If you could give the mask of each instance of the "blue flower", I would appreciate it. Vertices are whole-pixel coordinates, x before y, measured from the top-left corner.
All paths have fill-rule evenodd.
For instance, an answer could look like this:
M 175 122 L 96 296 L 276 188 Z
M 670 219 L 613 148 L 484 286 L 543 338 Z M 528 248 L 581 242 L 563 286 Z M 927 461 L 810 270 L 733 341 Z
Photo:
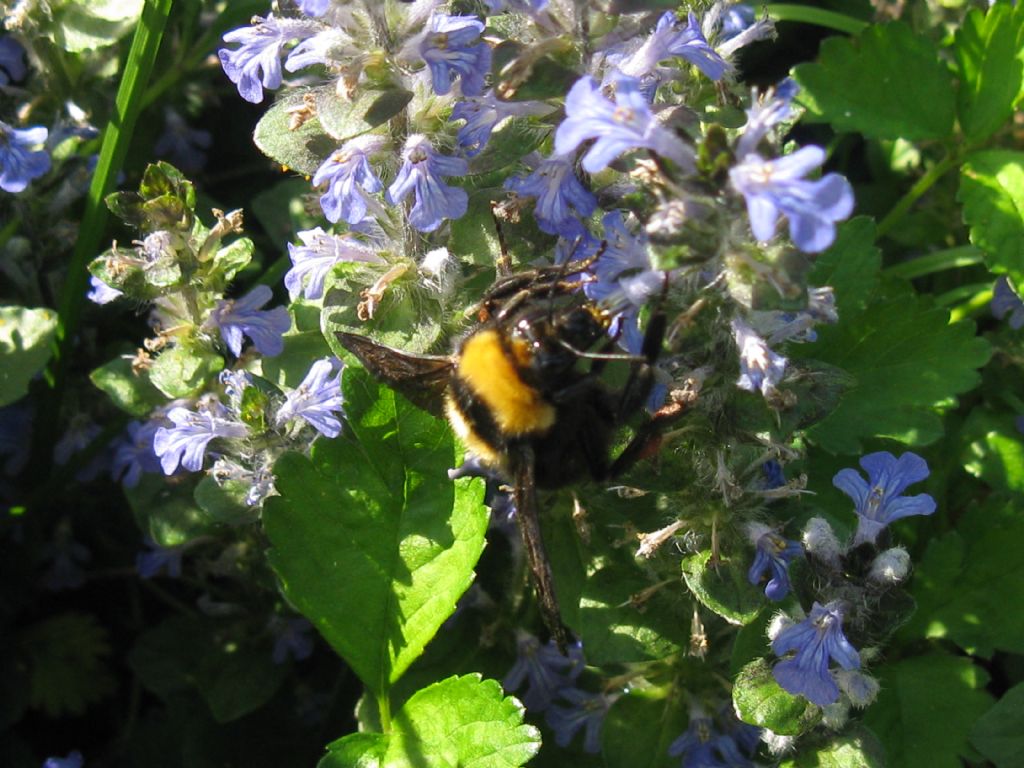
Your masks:
M 797 83 L 790 78 L 786 78 L 761 96 L 755 90 L 751 108 L 746 111 L 747 119 L 736 146 L 736 156 L 741 159 L 757 151 L 759 144 L 772 129 L 789 119 L 793 115 L 792 102 L 799 90 Z
M 92 274 L 90 277 L 90 288 L 86 295 L 89 300 L 99 305 L 104 305 L 124 295 L 123 292 L 108 285 Z
M 764 480 L 764 487 L 770 490 L 782 487 L 786 484 L 786 480 L 783 467 L 777 460 L 772 459 L 765 462 L 761 467 L 762 473 Z
M 575 83 L 567 96 L 565 104 L 566 118 L 559 126 L 555 135 L 555 154 L 567 154 L 589 139 L 597 139 L 582 160 L 582 167 L 592 174 L 603 169 L 625 152 L 632 149 L 647 149 L 673 161 L 685 170 L 692 170 L 694 166 L 692 149 L 656 120 L 635 78 L 620 76 L 615 81 L 615 100 L 611 101 L 602 95 L 600 85 L 592 78 L 586 75 Z
M 835 223 L 849 216 L 855 204 L 850 183 L 839 173 L 830 173 L 815 181 L 808 181 L 803 178 L 825 162 L 825 151 L 819 147 L 807 146 L 777 160 L 766 160 L 756 153 L 747 154 L 729 173 L 731 184 L 745 198 L 752 231 L 757 241 L 766 242 L 774 235 L 779 216 L 784 215 L 788 218 L 791 241 L 802 251 L 815 254 L 829 247 L 835 239 Z
M 531 196 L 536 198 L 534 214 L 540 229 L 545 232 L 571 239 L 583 235 L 585 231 L 579 217 L 589 217 L 597 207 L 597 199 L 581 184 L 574 171 L 574 159 L 572 155 L 563 155 L 543 159 L 527 177 L 513 176 L 506 181 L 505 188 L 523 196 Z
M 733 335 L 739 351 L 740 367 L 740 375 L 736 383 L 739 388 L 752 392 L 761 391 L 762 395 L 767 396 L 773 392 L 784 376 L 787 363 L 787 359 L 773 352 L 764 340 L 758 335 L 742 320 L 734 319 L 731 324 Z
M 931 515 L 936 510 L 936 503 L 930 495 L 925 494 L 909 497 L 901 495 L 907 487 L 928 477 L 929 471 L 926 460 L 911 452 L 906 452 L 898 459 L 888 452 L 876 452 L 862 457 L 859 462 L 868 475 L 868 482 L 864 481 L 860 473 L 851 468 L 843 469 L 834 476 L 832 484 L 853 499 L 859 520 L 853 544 L 874 542 L 879 534 L 889 523 L 905 517 L 917 515 Z
M 755 559 L 748 572 L 748 581 L 755 586 L 761 584 L 767 574 L 771 576 L 765 587 L 765 594 L 770 600 L 777 601 L 783 600 L 789 592 L 791 587 L 788 574 L 788 566 L 791 560 L 803 554 L 803 547 L 797 542 L 788 540 L 761 524 L 752 523 L 748 527 L 748 534 L 756 549 Z
M 368 135 L 349 140 L 328 157 L 317 170 L 312 180 L 314 188 L 327 184 L 327 188 L 320 200 L 322 209 L 327 219 L 333 223 L 343 219 L 350 225 L 358 224 L 368 215 L 368 195 L 381 191 L 383 187 L 379 178 L 369 163 L 370 156 L 381 149 L 385 142 L 383 137 Z
M 1008 323 L 1012 330 L 1018 330 L 1024 326 L 1024 303 L 1017 294 L 1006 277 L 1002 276 L 998 278 L 994 285 L 991 303 L 991 311 L 996 318 L 1003 319 L 1008 313 L 1010 316 Z
M 560 697 L 571 705 L 567 706 L 553 702 L 546 711 L 545 719 L 554 732 L 556 744 L 566 748 L 582 727 L 585 731 L 583 748 L 587 753 L 597 754 L 600 750 L 600 734 L 604 719 L 612 703 L 617 699 L 619 695 L 594 694 L 574 688 L 567 688 L 559 692 Z
M 314 363 L 299 386 L 288 394 L 285 401 L 277 412 L 275 422 L 279 426 L 295 418 L 301 418 L 323 435 L 330 438 L 336 437 L 341 432 L 341 422 L 335 414 L 343 412 L 343 401 L 340 386 L 342 364 L 334 358 L 324 358 Z
M 53 757 L 47 758 L 44 762 L 42 768 L 82 768 L 83 760 L 81 753 L 76 750 L 69 753 L 65 758 Z
M 224 72 L 237 87 L 242 98 L 252 103 L 260 103 L 263 99 L 263 87 L 272 90 L 281 86 L 282 74 L 280 58 L 285 45 L 294 40 L 301 40 L 316 34 L 321 28 L 317 23 L 300 20 L 275 18 L 272 14 L 266 18 L 254 17 L 252 26 L 231 30 L 222 37 L 225 42 L 242 44 L 236 49 L 222 48 L 218 53 Z
M 777 663 L 773 670 L 773 676 L 782 688 L 794 695 L 802 695 L 816 705 L 825 706 L 833 703 L 839 699 L 839 689 L 829 669 L 830 660 L 836 661 L 843 669 L 850 670 L 860 668 L 860 658 L 858 652 L 848 641 L 842 631 L 843 613 L 839 602 L 835 601 L 823 606 L 815 602 L 807 618 L 803 621 L 785 628 L 772 641 L 773 652 L 780 657 L 794 651 L 794 656 Z
M 116 482 L 119 478 L 125 487 L 134 488 L 138 483 L 143 473 L 159 473 L 162 469 L 154 450 L 153 443 L 156 432 L 162 425 L 162 420 L 154 419 L 146 422 L 132 421 L 127 425 L 125 434 L 115 447 L 112 462 L 111 476 Z
M 455 79 L 460 78 L 461 93 L 466 96 L 475 96 L 483 93 L 485 75 L 489 72 L 491 64 L 491 51 L 487 43 L 480 40 L 485 26 L 476 16 L 451 16 L 436 12 L 430 19 L 428 28 L 425 32 L 419 48 L 420 54 L 430 69 L 434 91 L 439 95 L 448 94 Z
M 272 656 L 273 663 L 279 665 L 285 663 L 290 655 L 296 661 L 304 660 L 312 654 L 314 647 L 314 640 L 312 636 L 313 625 L 303 617 L 295 617 L 284 619 L 275 616 L 271 623 L 271 631 L 275 637 L 275 641 Z
M 259 309 L 272 298 L 272 291 L 267 285 L 259 285 L 242 298 L 221 300 L 203 325 L 217 328 L 225 345 L 236 357 L 240 355 L 244 336 L 251 339 L 257 351 L 266 356 L 275 356 L 283 350 L 283 334 L 291 327 L 290 315 L 285 307 L 277 307 L 271 310 Z
M 48 128 L 37 126 L 24 129 L 15 129 L 0 120 L 0 189 L 10 193 L 20 193 L 28 186 L 29 182 L 45 174 L 51 167 L 50 155 L 41 147 L 47 140 Z
M 296 4 L 305 15 L 312 17 L 319 17 L 324 15 L 330 7 L 331 0 L 296 0 Z
M 145 543 L 147 549 L 136 554 L 136 569 L 141 579 L 150 579 L 164 572 L 169 578 L 180 578 L 182 573 L 182 556 L 185 550 L 185 546 L 162 547 L 158 545 L 151 539 L 147 537 Z
M 293 266 L 285 275 L 284 282 L 293 300 L 302 292 L 308 300 L 320 299 L 323 295 L 326 276 L 334 265 L 341 262 L 384 263 L 383 259 L 369 246 L 350 235 L 338 236 L 325 233 L 321 228 L 317 228 L 297 233 L 303 245 L 288 244 L 289 253 Z
M 721 40 L 730 40 L 751 27 L 756 22 L 756 13 L 753 7 L 745 3 L 735 3 L 727 7 L 722 17 L 722 23 L 720 32 Z
M 681 768 L 746 768 L 754 765 L 742 751 L 753 752 L 748 747 L 749 738 L 739 745 L 732 735 L 719 732 L 711 718 L 702 713 L 699 709 L 695 709 L 690 716 L 687 730 L 670 744 L 668 751 L 669 756 L 682 758 Z M 757 743 L 756 738 L 753 743 L 754 748 Z
M 22 47 L 12 36 L 0 36 L 0 86 L 5 86 L 23 79 L 27 71 L 24 59 L 24 51 Z
M 442 181 L 442 176 L 465 176 L 468 172 L 467 160 L 437 154 L 426 137 L 415 133 L 407 139 L 402 155 L 403 163 L 396 178 L 387 191 L 387 200 L 393 204 L 398 204 L 413 191 L 415 200 L 409 215 L 409 223 L 421 232 L 431 232 L 439 227 L 443 219 L 457 219 L 465 214 L 468 206 L 468 193 L 463 189 L 449 186 Z
M 708 43 L 702 31 L 697 17 L 693 12 L 689 12 L 686 26 L 680 29 L 675 14 L 670 11 L 661 16 L 655 34 L 660 29 L 670 30 L 672 34 L 668 36 L 666 49 L 668 54 L 681 57 L 691 63 L 712 80 L 717 81 L 730 69 L 729 65 Z
M 182 116 L 175 110 L 169 108 L 165 109 L 165 126 L 164 131 L 155 144 L 153 150 L 155 156 L 167 159 L 180 170 L 187 172 L 197 171 L 205 166 L 207 158 L 204 150 L 209 149 L 212 143 L 212 134 L 206 130 L 191 128 Z
M 153 441 L 154 452 L 161 460 L 161 467 L 166 475 L 174 474 L 179 465 L 192 472 L 201 471 L 207 445 L 215 438 L 241 439 L 247 436 L 247 429 L 245 425 L 233 419 L 225 407 L 217 401 L 208 401 L 201 404 L 196 412 L 180 406 L 171 409 L 166 416 L 175 425 L 171 427 L 161 426 L 156 430 Z
M 551 640 L 543 646 L 533 634 L 517 630 L 517 659 L 501 683 L 507 692 L 517 691 L 526 681 L 527 691 L 520 697 L 527 709 L 532 712 L 544 711 L 549 707 L 560 690 L 571 687 L 585 666 L 582 649 L 578 642 L 569 647 L 569 656 L 563 655 Z
M 491 90 L 481 96 L 468 97 L 458 102 L 454 107 L 451 114 L 451 120 L 466 120 L 465 124 L 459 129 L 456 137 L 458 146 L 462 149 L 467 157 L 474 157 L 486 147 L 492 132 L 507 117 L 544 114 L 551 111 L 551 107 L 542 103 L 529 101 L 515 102 L 498 100 Z

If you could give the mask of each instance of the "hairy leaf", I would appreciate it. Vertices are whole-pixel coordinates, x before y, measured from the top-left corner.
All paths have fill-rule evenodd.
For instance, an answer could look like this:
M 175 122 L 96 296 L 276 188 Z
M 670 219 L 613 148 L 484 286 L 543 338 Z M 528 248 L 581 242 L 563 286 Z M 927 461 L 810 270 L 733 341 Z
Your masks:
M 733 701 L 737 714 L 743 722 L 761 727 L 767 728 L 780 735 L 799 735 L 815 724 L 819 718 L 820 709 L 801 696 L 795 696 L 782 689 L 772 676 L 771 667 L 763 658 L 745 666 L 737 677 L 732 691 Z
M 715 563 L 711 562 L 712 551 L 708 550 L 686 558 L 682 565 L 684 580 L 696 598 L 707 608 L 734 625 L 744 625 L 753 621 L 767 602 L 762 592 L 748 582 L 747 573 L 750 564 L 731 559 L 721 559 Z

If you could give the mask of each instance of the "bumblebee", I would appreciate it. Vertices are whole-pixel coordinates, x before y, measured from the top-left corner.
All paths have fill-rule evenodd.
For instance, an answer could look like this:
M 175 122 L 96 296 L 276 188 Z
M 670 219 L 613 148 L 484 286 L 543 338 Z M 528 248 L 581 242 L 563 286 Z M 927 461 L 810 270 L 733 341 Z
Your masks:
M 560 266 L 546 267 L 499 278 L 476 307 L 482 323 L 462 338 L 451 356 L 412 355 L 377 343 L 360 335 L 338 332 L 339 342 L 359 359 L 369 372 L 431 414 L 444 415 L 469 450 L 513 488 L 513 499 L 542 617 L 560 648 L 566 648 L 569 636 L 562 622 L 549 565 L 540 534 L 536 489 L 556 489 L 588 477 L 601 482 L 615 477 L 654 448 L 663 425 L 677 416 L 679 408 L 666 408 L 645 422 L 618 456 L 610 456 L 615 430 L 644 407 L 653 383 L 653 365 L 661 348 L 665 329 L 664 316 L 653 315 L 639 356 L 611 353 L 612 340 L 607 336 L 612 314 L 584 297 L 579 278 L 600 254 Z M 629 363 L 629 374 L 622 389 L 611 389 L 600 376 L 605 366 L 616 359 Z

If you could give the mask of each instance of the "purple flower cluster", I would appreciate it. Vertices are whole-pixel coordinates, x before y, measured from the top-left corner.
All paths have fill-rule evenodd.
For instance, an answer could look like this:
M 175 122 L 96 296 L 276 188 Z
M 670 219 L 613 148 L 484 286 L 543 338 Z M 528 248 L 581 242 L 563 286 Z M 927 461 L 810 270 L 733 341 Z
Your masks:
M 16 129 L 0 120 L 0 189 L 13 194 L 23 192 L 31 181 L 40 177 L 49 171 L 51 164 L 50 156 L 46 150 L 41 148 L 47 140 L 48 128 L 37 126 L 24 129 Z

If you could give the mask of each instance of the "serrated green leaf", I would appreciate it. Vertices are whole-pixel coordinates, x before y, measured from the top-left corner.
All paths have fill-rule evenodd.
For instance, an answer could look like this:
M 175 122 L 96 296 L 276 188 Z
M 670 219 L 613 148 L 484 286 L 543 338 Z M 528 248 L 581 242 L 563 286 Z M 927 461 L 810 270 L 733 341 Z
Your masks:
M 337 142 L 325 132 L 318 118 L 313 117 L 294 130 L 290 128 L 293 110 L 303 107 L 308 93 L 315 99 L 315 91 L 300 91 L 291 93 L 273 104 L 263 115 L 256 127 L 253 138 L 259 150 L 284 167 L 311 177 L 331 152 L 337 149 Z
M 875 224 L 873 219 L 861 215 L 838 226 L 836 239 L 832 246 L 816 258 L 808 277 L 809 284 L 815 286 L 833 286 L 837 309 L 841 317 L 846 313 L 856 311 L 864 308 L 876 290 L 881 264 L 881 253 L 875 244 Z
M 989 657 L 996 648 L 1024 654 L 1024 635 L 1020 630 L 1019 616 L 1007 607 L 1024 604 L 1024 562 L 1019 555 L 1024 549 L 1024 519 L 1014 505 L 995 502 L 972 509 L 958 521 L 956 530 L 932 541 L 916 569 L 911 593 L 918 604 L 918 611 L 899 634 L 909 641 L 920 637 L 948 638 L 973 655 Z
M 994 488 L 1017 493 L 1024 492 L 1024 442 L 1012 414 L 996 413 L 988 409 L 975 408 L 970 414 L 962 429 L 963 438 L 961 460 L 967 472 Z
M 135 488 L 125 488 L 124 493 L 133 511 L 139 528 L 160 547 L 174 547 L 211 532 L 215 523 L 195 504 L 194 491 L 196 477 L 190 480 L 179 479 L 172 484 L 166 478 L 153 474 L 143 474 Z
M 388 736 L 384 734 L 374 733 L 353 733 L 327 745 L 328 753 L 317 763 L 317 768 L 380 768 L 383 759 L 387 748 Z
M 1024 81 L 1024 63 L 1021 59 L 1021 52 L 1024 47 L 1024 15 L 1006 3 L 996 3 L 985 12 L 977 8 L 970 11 L 957 30 L 953 50 L 957 60 L 960 82 L 957 94 L 958 117 L 962 129 L 969 142 L 982 141 L 1009 121 Z
M 806 731 L 816 723 L 820 716 L 820 709 L 802 697 L 793 695 L 781 688 L 772 675 L 770 665 L 762 658 L 744 667 L 737 677 L 733 689 L 733 703 L 742 722 L 766 728 L 780 735 L 798 735 Z
M 683 578 L 693 595 L 707 608 L 734 625 L 744 625 L 753 621 L 765 605 L 765 598 L 762 592 L 748 582 L 747 575 L 749 565 L 730 559 L 720 559 L 716 564 L 709 564 L 713 553 L 708 550 L 683 559 L 682 567 Z
M 52 351 L 50 345 L 56 330 L 57 314 L 48 309 L 29 309 L 21 307 L 6 306 L 0 308 L 0 407 L 18 400 L 27 393 L 30 380 L 38 373 L 50 358 Z
M 864 722 L 879 738 L 885 747 L 890 764 L 902 768 L 960 768 L 963 763 L 958 755 L 968 754 L 967 737 L 973 722 L 989 708 L 993 698 L 983 690 L 989 676 L 969 659 L 936 653 L 911 657 L 894 663 L 884 664 L 872 671 L 882 684 L 878 700 L 866 711 Z
M 89 378 L 96 387 L 107 394 L 115 405 L 122 410 L 134 416 L 145 416 L 154 408 L 166 402 L 165 396 L 154 387 L 145 373 L 137 375 L 132 371 L 132 361 L 121 356 L 90 372 Z
M 974 387 L 979 380 L 976 369 L 986 362 L 991 351 L 987 342 L 976 336 L 973 322 L 948 323 L 948 311 L 908 292 L 904 297 L 879 302 L 833 326 L 820 326 L 816 343 L 790 347 L 793 358 L 814 358 L 843 369 L 856 378 L 856 385 L 845 394 L 836 411 L 809 429 L 809 436 L 824 449 L 836 453 L 859 453 L 862 441 L 872 437 L 888 437 L 914 446 L 930 443 L 942 434 L 942 424 L 934 406 Z
M 917 140 L 946 138 L 952 131 L 955 108 L 952 78 L 947 68 L 939 58 L 937 48 L 929 38 L 916 34 L 903 22 L 868 27 L 858 38 L 829 37 L 822 43 L 817 61 L 796 66 L 793 74 L 803 89 L 797 99 L 809 108 L 805 120 L 825 120 L 841 131 L 858 132 L 872 138 Z
M 973 746 L 992 761 L 999 768 L 1014 768 L 1024 764 L 1024 682 L 1010 689 L 993 707 L 974 723 L 970 733 L 970 740 Z
M 961 170 L 961 178 L 957 198 L 963 206 L 964 222 L 970 227 L 970 242 L 983 251 L 986 263 L 993 272 L 1008 274 L 1015 285 L 1024 285 L 1024 152 L 1005 150 L 992 150 L 972 154 Z
M 875 735 L 858 723 L 841 735 L 835 736 L 822 744 L 809 744 L 801 742 L 798 754 L 782 762 L 778 768 L 885 768 L 886 764 L 884 749 Z
M 526 764 L 540 748 L 540 735 L 535 727 L 523 724 L 523 707 L 514 697 L 505 697 L 498 682 L 475 674 L 449 678 L 419 691 L 410 698 L 394 718 L 384 761 L 389 768 L 447 768 L 457 766 L 469 768 L 517 768 Z
M 483 548 L 488 512 L 481 502 L 483 484 L 478 480 L 448 480 L 447 470 L 459 462 L 451 432 L 444 423 L 419 410 L 358 368 L 349 367 L 342 378 L 348 426 L 338 439 L 315 442 L 311 460 L 296 454 L 285 454 L 274 468 L 280 495 L 267 500 L 262 520 L 273 547 L 269 556 L 290 601 L 308 617 L 369 688 L 379 695 L 396 681 L 454 609 L 456 601 L 473 580 L 473 568 Z
M 687 725 L 687 715 L 679 699 L 653 699 L 632 693 L 621 696 L 612 706 L 605 717 L 601 732 L 601 752 L 606 768 L 678 768 L 680 762 L 678 757 L 669 756 L 668 749 L 673 741 L 683 733 Z
M 324 130 L 339 143 L 365 133 L 382 124 L 402 111 L 413 98 L 412 92 L 401 89 L 382 90 L 362 89 L 352 101 L 342 99 L 334 88 L 319 89 L 316 96 L 316 113 Z
M 580 603 L 579 631 L 590 663 L 600 665 L 606 663 L 631 663 L 664 658 L 688 647 L 689 639 L 688 625 L 680 609 L 684 603 L 666 589 L 656 591 L 641 602 L 645 591 L 653 585 L 637 569 L 626 564 L 618 563 L 595 572 L 587 580 Z
M 102 699 L 116 690 L 116 683 L 105 661 L 110 651 L 107 631 L 92 614 L 68 612 L 53 617 L 25 629 L 19 639 L 24 653 L 29 657 L 30 677 L 30 705 L 52 717 L 58 717 L 65 714 L 81 715 L 89 705 Z
M 202 392 L 206 387 L 211 377 L 223 369 L 224 361 L 220 356 L 206 350 L 193 349 L 184 345 L 176 345 L 161 352 L 153 362 L 149 370 L 149 376 L 152 384 L 170 399 L 192 397 Z

